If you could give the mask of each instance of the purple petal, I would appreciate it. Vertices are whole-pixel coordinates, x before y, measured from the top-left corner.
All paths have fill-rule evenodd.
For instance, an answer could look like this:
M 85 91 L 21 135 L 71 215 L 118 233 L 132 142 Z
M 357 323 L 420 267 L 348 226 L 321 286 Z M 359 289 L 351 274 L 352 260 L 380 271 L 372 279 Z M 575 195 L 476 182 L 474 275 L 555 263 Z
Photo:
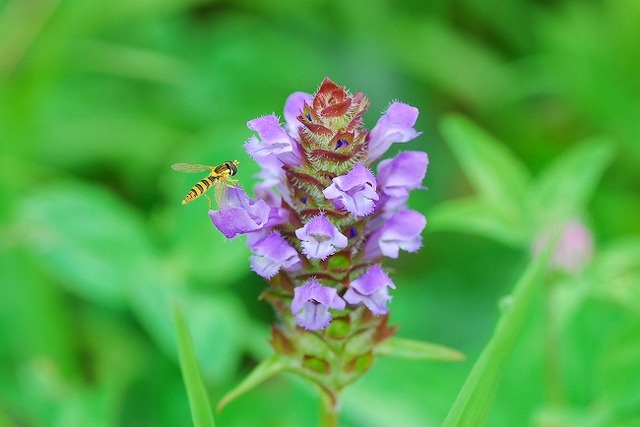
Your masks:
M 272 153 L 265 156 L 255 158 L 255 160 L 261 168 L 260 172 L 254 176 L 262 180 L 261 187 L 273 187 L 280 184 L 285 176 L 285 173 L 283 169 L 283 163 L 279 159 L 277 155 Z
M 380 315 L 388 313 L 387 304 L 391 299 L 388 293 L 388 286 L 395 289 L 395 285 L 379 265 L 373 265 L 366 273 L 351 282 L 350 286 L 343 298 L 349 303 L 354 304 L 362 303 L 375 315 Z
M 413 128 L 416 122 L 419 112 L 417 108 L 398 102 L 393 102 L 368 135 L 369 153 L 368 151 L 367 161 L 372 162 L 381 157 L 394 142 L 407 142 L 422 134 Z
M 373 212 L 375 205 L 375 201 L 379 200 L 379 196 L 376 192 L 376 180 L 372 173 L 362 164 L 358 163 L 351 171 L 344 175 L 333 178 L 332 184 L 323 191 L 325 198 L 339 202 L 336 206 L 344 209 L 356 216 L 365 216 Z
M 411 210 L 405 210 L 396 213 L 382 225 L 380 229 L 371 234 L 365 246 L 365 258 L 369 260 L 375 259 L 382 255 L 392 258 L 397 258 L 400 249 L 410 252 L 416 252 L 422 245 L 422 240 L 421 233 L 426 225 L 426 219 L 421 213 Z
M 286 269 L 293 267 L 300 261 L 299 256 L 295 249 L 278 233 L 274 232 L 252 244 L 250 248 L 253 254 L 250 258 L 251 269 L 259 275 L 270 280 L 282 267 Z
M 284 115 L 287 131 L 294 135 L 297 133 L 297 129 L 303 125 L 296 119 L 302 112 L 305 104 L 310 105 L 313 100 L 313 95 L 302 92 L 295 92 L 286 99 L 284 110 Z
M 314 258 L 323 260 L 332 255 L 339 249 L 345 248 L 348 243 L 347 237 L 340 232 L 323 214 L 321 214 L 313 218 L 302 227 L 295 231 L 296 236 L 300 239 L 303 248 L 303 252 L 309 259 Z
M 252 158 L 257 159 L 273 154 L 277 155 L 280 160 L 287 164 L 297 165 L 300 161 L 298 144 L 281 126 L 278 119 L 275 115 L 269 115 L 252 120 L 247 123 L 248 128 L 259 133 L 260 139 L 253 136 L 244 144 L 245 149 Z
M 425 152 L 415 151 L 409 151 L 398 154 L 394 159 L 387 159 L 380 162 L 377 169 L 378 173 L 377 176 L 379 188 L 381 188 L 384 194 L 393 197 L 406 197 L 411 190 L 417 189 L 422 187 L 422 182 L 426 173 L 428 162 L 428 157 Z
M 214 225 L 229 239 L 234 237 L 238 234 L 242 234 L 252 232 L 265 227 L 268 221 L 271 209 L 263 200 L 252 201 L 240 187 L 229 187 L 224 198 L 220 203 L 220 209 L 216 211 L 210 210 L 209 215 Z
M 309 330 L 320 330 L 325 328 L 330 322 L 332 317 L 328 310 L 330 308 L 341 310 L 346 307 L 345 301 L 338 296 L 336 289 L 322 285 L 315 279 L 313 279 L 303 285 L 299 286 L 294 289 L 294 296 L 291 305 L 291 313 L 295 316 L 296 324 Z

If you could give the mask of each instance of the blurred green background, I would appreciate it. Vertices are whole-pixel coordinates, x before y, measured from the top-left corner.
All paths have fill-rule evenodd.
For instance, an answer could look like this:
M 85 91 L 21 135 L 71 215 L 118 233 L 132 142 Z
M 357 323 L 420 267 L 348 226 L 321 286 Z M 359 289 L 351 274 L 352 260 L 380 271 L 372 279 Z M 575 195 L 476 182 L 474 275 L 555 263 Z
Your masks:
M 412 196 L 411 206 L 427 215 L 444 203 L 473 193 L 472 186 L 437 129 L 442 118 L 451 111 L 466 115 L 506 145 L 534 174 L 583 138 L 601 135 L 612 141 L 616 154 L 589 202 L 585 216 L 595 236 L 596 252 L 618 267 L 615 278 L 588 287 L 572 282 L 582 295 L 558 341 L 564 395 L 557 411 L 544 393 L 543 303 L 539 300 L 507 366 L 488 425 L 640 425 L 640 50 L 640 3 L 635 0 L 396 1 L 386 0 L 319 1 L 81 0 L 0 0 L 0 425 L 41 426 L 171 426 L 192 424 L 177 359 L 170 303 L 180 300 L 188 319 L 212 402 L 216 402 L 267 354 L 271 308 L 257 299 L 265 284 L 247 268 L 249 254 L 242 241 L 227 241 L 211 226 L 205 201 L 179 205 L 195 177 L 171 171 L 172 162 L 216 163 L 238 158 L 240 183 L 250 189 L 257 169 L 241 147 L 250 134 L 245 121 L 272 112 L 281 115 L 285 98 L 294 91 L 314 92 L 325 75 L 372 100 L 366 123 L 371 128 L 390 101 L 397 99 L 420 108 L 419 139 L 390 150 L 420 149 L 429 152 L 428 190 Z M 344 426 L 439 426 L 476 358 L 491 335 L 502 296 L 507 295 L 529 259 L 528 249 L 429 223 L 421 252 L 389 262 L 396 285 L 391 318 L 403 337 L 432 341 L 459 349 L 467 355 L 466 362 L 446 364 L 383 359 L 345 394 L 341 419 Z M 312 390 L 298 378 L 283 376 L 263 384 L 215 415 L 219 426 L 295 426 L 315 424 L 320 409 Z

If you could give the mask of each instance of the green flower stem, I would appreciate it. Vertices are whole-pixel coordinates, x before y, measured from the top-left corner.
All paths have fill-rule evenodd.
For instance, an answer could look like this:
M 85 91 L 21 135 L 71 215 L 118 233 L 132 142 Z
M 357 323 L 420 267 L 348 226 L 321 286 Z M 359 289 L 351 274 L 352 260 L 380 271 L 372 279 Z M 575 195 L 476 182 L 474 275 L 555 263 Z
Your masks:
M 336 395 L 331 396 L 325 392 L 321 392 L 322 408 L 321 406 L 320 427 L 338 427 L 338 421 L 339 403 L 338 396 Z
M 558 320 L 558 305 L 557 282 L 551 280 L 547 283 L 545 297 L 544 339 L 544 383 L 546 399 L 549 405 L 553 407 L 562 407 L 565 401 L 564 394 L 564 386 L 562 378 L 561 332 Z

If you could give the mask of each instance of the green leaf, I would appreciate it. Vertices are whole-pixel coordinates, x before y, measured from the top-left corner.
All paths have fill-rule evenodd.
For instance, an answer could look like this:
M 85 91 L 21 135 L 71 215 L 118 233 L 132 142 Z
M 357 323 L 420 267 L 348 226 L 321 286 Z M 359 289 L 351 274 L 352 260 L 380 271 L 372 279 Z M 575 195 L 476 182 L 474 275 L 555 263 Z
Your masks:
M 506 299 L 507 303 L 501 305 L 502 313 L 490 340 L 483 350 L 468 376 L 443 424 L 444 427 L 477 426 L 484 425 L 496 393 L 501 375 L 515 343 L 522 331 L 525 320 L 528 314 L 537 290 L 539 289 L 547 267 L 548 259 L 557 239 L 556 237 L 537 258 L 533 260 L 516 285 L 511 297 Z
M 500 210 L 509 218 L 521 218 L 523 214 L 523 197 L 530 181 L 530 176 L 524 165 L 510 152 L 505 145 L 465 118 L 460 116 L 452 115 L 445 118 L 441 124 L 441 131 L 445 140 L 449 145 L 470 182 L 480 197 Z
M 518 247 L 528 244 L 526 225 L 510 222 L 495 205 L 475 198 L 466 199 L 449 201 L 437 205 L 428 215 L 430 231 L 446 231 L 467 232 L 476 234 L 499 241 L 509 246 Z
M 218 293 L 214 295 L 194 294 L 186 297 L 181 300 L 184 304 L 185 313 L 193 332 L 192 335 L 194 344 L 201 361 L 201 372 L 206 379 L 215 379 L 217 383 L 223 383 L 228 380 L 234 375 L 241 360 L 247 337 L 252 335 L 247 332 L 248 326 L 248 321 L 241 302 L 231 294 L 223 293 Z
M 178 340 L 178 351 L 181 369 L 188 397 L 193 420 L 195 427 L 215 426 L 212 410 L 209 401 L 205 386 L 202 381 L 196 355 L 186 322 L 178 304 L 174 303 L 174 319 Z
M 540 173 L 530 189 L 531 199 L 540 223 L 556 222 L 568 219 L 583 212 L 606 168 L 613 159 L 614 151 L 612 144 L 606 138 L 594 138 L 585 141 L 573 147 L 554 161 L 544 170 Z
M 431 343 L 414 340 L 398 338 L 390 338 L 382 343 L 376 350 L 376 354 L 387 356 L 408 359 L 447 361 L 460 361 L 464 359 L 464 355 L 458 351 L 447 347 Z
M 113 195 L 95 186 L 68 182 L 42 187 L 25 197 L 17 208 L 15 221 L 18 234 L 35 260 L 57 279 L 68 290 L 98 304 L 121 308 L 125 304 L 127 286 L 136 281 L 141 267 L 149 264 L 153 260 L 152 249 L 144 229 L 144 224 L 139 216 Z
M 241 395 L 252 389 L 271 377 L 286 370 L 287 369 L 287 365 L 276 353 L 260 363 L 241 383 L 223 397 L 217 405 L 217 409 L 220 410 L 226 406 L 230 402 Z

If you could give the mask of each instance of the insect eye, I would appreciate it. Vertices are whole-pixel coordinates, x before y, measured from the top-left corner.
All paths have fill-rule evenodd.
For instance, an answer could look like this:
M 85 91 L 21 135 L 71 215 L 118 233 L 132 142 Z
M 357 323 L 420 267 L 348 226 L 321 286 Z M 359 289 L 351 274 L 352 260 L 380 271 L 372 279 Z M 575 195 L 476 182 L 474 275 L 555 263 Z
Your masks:
M 237 167 L 235 163 L 231 162 L 227 162 L 226 164 L 228 168 L 230 171 L 230 175 L 232 176 L 236 174 L 237 172 Z

